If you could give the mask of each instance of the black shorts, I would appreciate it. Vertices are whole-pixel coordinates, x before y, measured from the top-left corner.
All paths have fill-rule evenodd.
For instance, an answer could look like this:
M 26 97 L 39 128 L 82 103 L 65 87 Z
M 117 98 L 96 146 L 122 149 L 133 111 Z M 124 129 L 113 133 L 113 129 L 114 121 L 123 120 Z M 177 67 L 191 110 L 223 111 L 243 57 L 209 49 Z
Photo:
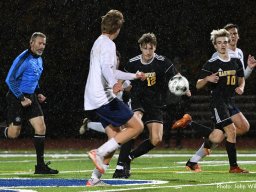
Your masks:
M 210 105 L 214 123 L 216 128 L 223 130 L 224 127 L 229 125 L 233 123 L 231 119 L 232 116 L 240 112 L 240 111 L 235 105 L 234 98 L 222 99 L 224 98 L 219 98 L 217 99 L 211 99 Z
M 146 102 L 142 100 L 133 99 L 131 103 L 132 109 L 134 112 L 137 111 L 141 111 L 143 114 L 142 120 L 145 125 L 149 123 L 156 122 L 163 124 L 163 112 L 161 107 L 162 106 L 157 104 L 152 101 L 151 103 L 147 102 Z
M 38 101 L 36 94 L 24 94 L 25 97 L 29 98 L 32 102 L 31 106 L 25 107 L 22 106 L 20 101 L 9 91 L 6 96 L 7 100 L 7 121 L 8 125 L 12 123 L 15 125 L 21 125 L 23 119 L 29 119 L 40 116 L 43 116 L 43 112 L 41 107 Z

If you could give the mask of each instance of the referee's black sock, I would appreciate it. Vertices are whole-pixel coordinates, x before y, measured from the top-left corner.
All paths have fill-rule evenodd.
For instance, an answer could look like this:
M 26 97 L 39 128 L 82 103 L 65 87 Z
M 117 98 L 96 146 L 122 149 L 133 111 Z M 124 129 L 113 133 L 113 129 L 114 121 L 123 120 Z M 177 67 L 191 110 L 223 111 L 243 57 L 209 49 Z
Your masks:
M 225 147 L 226 145 L 226 150 L 228 155 L 229 161 L 230 166 L 233 167 L 238 166 L 237 163 L 237 159 L 236 144 L 234 143 L 230 143 L 230 142 L 226 140 Z
M 37 158 L 37 165 L 43 165 L 44 163 L 44 149 L 45 135 L 41 135 L 35 134 L 33 140 L 36 152 Z
M 122 145 L 120 151 L 118 158 L 117 165 L 122 166 L 123 166 L 123 162 L 125 162 L 126 161 L 128 156 L 131 151 L 132 148 L 134 144 L 134 141 L 136 140 L 132 139 Z
M 131 160 L 147 153 L 155 147 L 148 138 L 147 140 L 143 141 L 135 150 L 130 153 L 129 157 Z

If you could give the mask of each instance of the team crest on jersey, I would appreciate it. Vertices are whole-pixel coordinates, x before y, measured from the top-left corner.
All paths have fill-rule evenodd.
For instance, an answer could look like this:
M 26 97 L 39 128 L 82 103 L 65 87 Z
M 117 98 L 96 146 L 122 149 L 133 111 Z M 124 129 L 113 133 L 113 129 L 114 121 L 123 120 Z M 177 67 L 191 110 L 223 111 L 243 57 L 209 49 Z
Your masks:
M 21 123 L 21 116 L 20 118 L 19 116 L 15 118 L 15 122 L 19 123 L 20 121 Z

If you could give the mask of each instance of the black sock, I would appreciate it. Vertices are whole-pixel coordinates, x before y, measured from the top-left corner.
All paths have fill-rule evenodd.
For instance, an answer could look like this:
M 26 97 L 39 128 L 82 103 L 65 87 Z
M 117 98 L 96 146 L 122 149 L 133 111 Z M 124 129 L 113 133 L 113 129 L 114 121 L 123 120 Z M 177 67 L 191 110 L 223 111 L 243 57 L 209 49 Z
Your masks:
M 147 153 L 155 147 L 148 138 L 147 140 L 143 141 L 135 150 L 130 153 L 129 157 L 132 159 L 136 158 L 142 155 Z
M 208 149 L 212 149 L 211 148 L 213 144 L 209 139 L 210 138 L 204 138 L 204 147 Z
M 44 149 L 45 135 L 39 135 L 35 134 L 33 139 L 36 152 L 37 158 L 37 165 L 43 165 L 44 163 Z
M 195 123 L 197 122 L 192 121 L 191 126 L 195 131 L 197 135 L 205 137 L 208 137 L 211 133 L 211 132 L 214 130 L 209 127 L 205 126 L 201 124 Z
M 230 166 L 234 167 L 237 166 L 238 166 L 237 163 L 237 158 L 236 145 L 235 143 L 231 143 L 226 140 L 225 147 L 226 145 L 226 150 L 228 155 Z
M 122 145 L 120 151 L 118 158 L 117 165 L 123 166 L 123 162 L 127 160 L 128 155 L 129 155 L 134 144 L 134 139 L 131 139 L 131 140 Z
M 8 127 L 3 128 L 5 127 L 1 127 L 0 130 L 0 138 L 6 138 L 4 139 L 8 138 Z

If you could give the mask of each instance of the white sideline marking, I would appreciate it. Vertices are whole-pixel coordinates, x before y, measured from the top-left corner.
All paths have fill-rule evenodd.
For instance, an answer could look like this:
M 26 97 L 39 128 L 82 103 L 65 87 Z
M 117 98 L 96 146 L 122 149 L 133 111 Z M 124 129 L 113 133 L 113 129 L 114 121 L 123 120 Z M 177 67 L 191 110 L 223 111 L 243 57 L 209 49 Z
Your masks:
M 215 186 L 216 184 L 216 188 L 219 185 L 232 184 L 243 183 L 252 183 L 256 182 L 256 180 L 250 180 L 252 181 L 246 180 L 244 181 L 238 181 L 220 182 L 214 183 L 196 184 L 185 184 L 181 185 L 167 186 L 152 186 L 144 187 L 128 188 L 122 189 L 120 188 L 116 189 L 102 190 L 93 191 L 96 192 L 111 192 L 128 191 L 137 190 L 154 189 L 167 188 L 171 188 L 180 189 L 184 187 L 196 187 L 211 186 Z M 251 184 L 251 185 L 248 184 L 248 189 L 254 189 L 255 191 L 256 186 L 255 184 Z M 84 192 L 83 190 L 82 192 Z
M 131 169 L 135 170 L 151 170 L 160 169 L 158 170 L 165 169 L 171 169 L 168 171 L 178 173 L 195 173 L 192 171 L 179 171 L 174 169 L 181 168 L 185 168 L 185 161 L 181 162 L 174 162 L 177 164 L 181 164 L 183 165 L 173 166 L 175 165 L 157 167 L 153 167 L 135 168 L 135 167 Z M 229 165 L 228 161 L 221 161 L 215 160 L 217 161 L 203 161 L 204 167 L 213 167 Z M 4 173 L 0 173 L 0 176 L 8 175 L 12 174 L 13 175 L 21 175 L 34 174 L 34 171 L 32 170 L 30 171 L 25 171 L 27 172 L 22 171 L 18 172 L 7 171 Z M 90 173 L 93 171 L 90 169 L 88 170 L 76 170 L 64 171 L 60 171 L 60 173 Z M 243 164 L 252 165 L 256 164 L 256 161 L 238 161 L 239 164 Z M 115 169 L 115 168 L 111 169 L 107 169 L 109 173 L 113 173 Z M 256 172 L 254 172 L 250 171 L 251 174 Z M 205 170 L 203 170 L 203 172 L 208 172 Z M 22 160 L 21 162 L 23 162 Z

